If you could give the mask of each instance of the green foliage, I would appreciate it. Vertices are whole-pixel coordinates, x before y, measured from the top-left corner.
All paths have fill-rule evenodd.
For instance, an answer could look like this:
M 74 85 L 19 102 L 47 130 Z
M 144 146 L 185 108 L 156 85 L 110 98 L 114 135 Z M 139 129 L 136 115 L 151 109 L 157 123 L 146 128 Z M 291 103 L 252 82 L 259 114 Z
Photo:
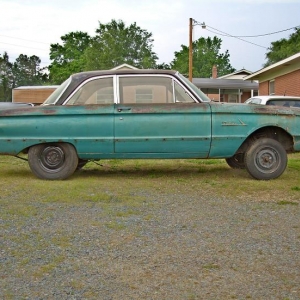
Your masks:
M 91 37 L 87 33 L 83 32 L 72 32 L 61 37 L 63 45 L 58 44 L 51 44 L 50 51 L 50 59 L 54 61 L 52 63 L 49 67 L 50 75 L 50 79 L 53 84 L 60 84 L 70 76 L 71 74 L 80 72 L 84 70 L 85 64 L 83 54 L 86 49 L 90 46 L 91 42 Z
M 15 86 L 38 85 L 42 85 L 43 83 L 47 81 L 47 76 L 40 67 L 39 68 L 41 62 L 40 58 L 34 55 L 29 57 L 26 55 L 20 54 L 13 65 L 13 71 L 15 82 Z
M 35 55 L 29 57 L 26 55 L 20 54 L 14 63 L 10 63 L 8 54 L 5 52 L 1 58 L 0 54 L 0 101 L 12 101 L 12 89 L 19 86 L 37 85 L 41 85 L 47 81 L 47 76 L 40 67 L 41 60 Z
M 120 20 L 118 21 L 113 20 L 107 24 L 101 24 L 99 21 L 99 27 L 96 31 L 96 35 L 93 39 L 90 47 L 84 52 L 85 70 L 110 69 L 124 63 L 132 65 L 138 68 L 155 68 L 156 64 L 157 56 L 152 50 L 153 44 L 152 34 L 140 28 L 134 23 L 127 27 L 126 27 L 124 22 Z
M 270 51 L 266 53 L 266 57 L 267 61 L 264 66 L 265 67 L 266 67 L 277 62 L 295 54 L 299 52 L 300 50 L 300 28 L 295 28 L 295 32 L 290 35 L 288 39 L 281 39 L 277 41 L 271 43 L 271 47 L 269 49 Z
M 220 53 L 221 46 L 222 40 L 216 37 L 210 38 L 209 36 L 207 39 L 201 38 L 196 41 L 194 41 L 192 45 L 193 49 L 193 77 L 208 78 L 212 76 L 212 69 L 213 65 L 216 65 L 218 69 L 218 75 L 221 76 L 226 74 L 231 73 L 236 70 L 231 66 L 229 59 L 230 55 L 227 49 L 224 53 Z M 178 52 L 175 52 L 175 58 L 171 64 L 171 68 L 175 69 L 179 71 L 184 74 L 189 74 L 189 46 L 181 45 L 182 49 Z
M 169 70 L 171 69 L 171 66 L 170 65 L 165 63 L 160 63 L 162 64 L 157 64 L 156 67 L 156 69 L 160 69 Z
M 14 88 L 14 82 L 12 68 L 13 64 L 9 62 L 9 57 L 8 55 L 5 51 L 2 57 L 0 54 L 0 100 L 3 101 L 11 101 L 11 90 L 13 86 Z
M 127 27 L 123 21 L 118 21 L 112 20 L 110 23 L 104 24 L 99 23 L 99 27 L 96 31 L 96 36 L 90 37 L 87 33 L 81 32 L 72 32 L 61 37 L 62 44 L 51 44 L 50 57 L 53 61 L 49 67 L 50 73 L 50 79 L 53 84 L 60 84 L 72 74 L 84 71 L 110 69 L 124 63 L 132 65 L 138 68 L 156 68 L 157 55 L 152 51 L 152 34 L 140 28 L 134 23 Z

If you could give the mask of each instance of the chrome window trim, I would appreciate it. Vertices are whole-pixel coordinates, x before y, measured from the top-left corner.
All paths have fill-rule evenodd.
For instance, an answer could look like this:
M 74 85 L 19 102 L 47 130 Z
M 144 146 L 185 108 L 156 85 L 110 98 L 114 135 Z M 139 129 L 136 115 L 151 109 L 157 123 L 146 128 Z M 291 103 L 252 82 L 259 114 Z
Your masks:
M 117 104 L 120 104 L 120 98 L 119 83 L 119 79 L 123 77 L 159 77 L 170 78 L 172 82 L 173 96 L 173 102 L 175 105 L 175 95 L 174 91 L 175 87 L 175 82 L 184 89 L 187 93 L 195 102 L 196 103 L 201 103 L 203 102 L 199 102 L 197 98 L 195 98 L 194 94 L 193 94 L 183 85 L 181 81 L 177 80 L 179 79 L 171 75 L 161 74 L 122 74 L 120 75 L 116 75 L 117 77 L 117 100 L 118 100 Z
M 79 89 L 87 83 L 91 81 L 100 79 L 105 78 L 111 78 L 113 79 L 113 83 L 114 99 L 114 105 L 115 103 L 115 98 L 114 81 L 114 76 L 116 75 L 106 75 L 104 76 L 97 76 L 89 78 L 81 83 L 81 84 L 77 86 L 77 88 L 73 90 L 73 91 L 68 97 L 62 104 L 63 105 L 67 105 L 68 102 Z M 94 104 L 90 104 L 88 105 L 92 105 Z

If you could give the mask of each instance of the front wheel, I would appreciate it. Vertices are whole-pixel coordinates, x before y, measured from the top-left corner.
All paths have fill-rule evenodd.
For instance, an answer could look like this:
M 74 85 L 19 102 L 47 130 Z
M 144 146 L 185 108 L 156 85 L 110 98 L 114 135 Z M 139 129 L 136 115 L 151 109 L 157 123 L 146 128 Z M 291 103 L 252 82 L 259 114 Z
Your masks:
M 262 138 L 256 140 L 251 144 L 249 148 L 245 153 L 245 159 L 244 157 L 245 166 L 250 175 L 256 179 L 263 180 L 267 180 L 274 179 L 278 177 L 285 171 L 287 164 L 287 154 L 283 146 L 277 141 L 273 139 L 269 138 Z
M 28 156 L 28 160 L 30 168 L 32 171 L 38 178 L 50 180 L 60 180 L 65 179 L 72 175 L 76 169 L 78 164 L 78 157 L 75 148 L 71 144 L 63 143 L 56 143 L 54 144 L 42 144 L 33 146 L 29 149 Z

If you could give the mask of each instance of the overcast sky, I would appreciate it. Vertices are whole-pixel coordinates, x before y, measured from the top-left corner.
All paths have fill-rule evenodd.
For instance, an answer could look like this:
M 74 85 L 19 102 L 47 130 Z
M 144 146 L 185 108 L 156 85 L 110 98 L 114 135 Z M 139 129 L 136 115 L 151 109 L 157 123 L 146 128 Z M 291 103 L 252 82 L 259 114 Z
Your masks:
M 222 39 L 222 47 L 221 52 L 229 51 L 231 65 L 238 70 L 244 68 L 250 71 L 260 70 L 265 62 L 265 55 L 272 42 L 289 36 L 295 30 L 286 30 L 300 25 L 300 0 L 143 0 L 13 0 L 0 0 L 0 55 L 7 51 L 11 62 L 21 54 L 38 56 L 42 61 L 42 67 L 50 64 L 49 54 L 50 44 L 61 43 L 60 37 L 71 32 L 80 31 L 87 32 L 90 36 L 94 36 L 99 23 L 109 23 L 112 19 L 124 21 L 127 26 L 135 22 L 139 27 L 153 34 L 153 49 L 159 58 L 158 62 L 169 64 L 174 58 L 174 51 L 181 51 L 181 45 L 189 45 L 189 18 L 207 25 L 207 30 L 199 26 L 194 26 L 193 35 L 193 41 L 201 37 L 216 36 Z M 226 36 L 226 34 L 233 36 L 252 36 L 268 34 L 262 37 L 250 38 L 240 38 L 249 42 L 249 43 L 236 38 Z M 279 31 L 283 31 L 275 34 L 269 34 Z M 216 35 L 220 32 L 224 35 Z

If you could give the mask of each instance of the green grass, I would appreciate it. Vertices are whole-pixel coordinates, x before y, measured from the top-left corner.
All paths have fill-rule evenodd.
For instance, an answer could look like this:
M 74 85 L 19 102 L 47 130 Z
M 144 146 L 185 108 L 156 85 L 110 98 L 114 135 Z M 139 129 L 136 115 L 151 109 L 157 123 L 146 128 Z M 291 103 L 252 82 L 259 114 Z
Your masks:
M 224 159 L 214 160 L 113 160 L 104 160 L 96 164 L 92 162 L 88 163 L 82 170 L 77 172 L 66 181 L 48 181 L 37 179 L 30 171 L 27 162 L 12 157 L 0 156 L 0 181 L 1 193 L 0 198 L 1 204 L 7 203 L 7 213 L 27 216 L 35 215 L 35 208 L 30 204 L 36 201 L 47 203 L 60 202 L 76 205 L 85 202 L 91 205 L 99 203 L 107 206 L 111 205 L 126 204 L 131 207 L 138 206 L 144 201 L 147 190 L 165 193 L 175 190 L 193 194 L 204 192 L 230 197 L 248 198 L 267 201 L 273 198 L 275 202 L 282 201 L 293 201 L 299 199 L 300 183 L 299 177 L 300 163 L 300 154 L 289 155 L 289 163 L 285 172 L 279 179 L 268 181 L 260 181 L 252 179 L 245 170 L 234 170 L 228 167 Z M 21 201 L 13 201 L 18 199 L 24 199 Z

